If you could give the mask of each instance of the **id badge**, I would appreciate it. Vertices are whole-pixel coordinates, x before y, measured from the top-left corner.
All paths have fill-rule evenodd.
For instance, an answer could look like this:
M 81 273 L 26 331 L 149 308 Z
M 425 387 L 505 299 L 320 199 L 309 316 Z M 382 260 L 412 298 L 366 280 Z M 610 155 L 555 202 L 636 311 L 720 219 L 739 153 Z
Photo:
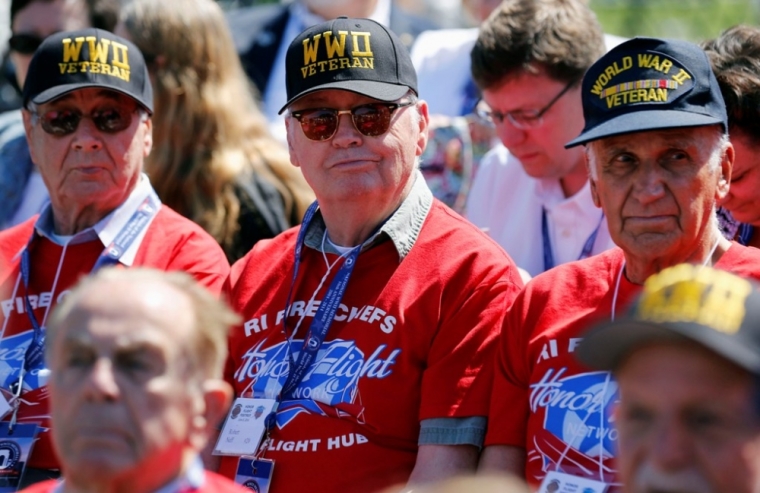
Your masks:
M 0 493 L 9 493 L 17 491 L 27 463 L 39 429 L 36 424 L 16 424 L 10 433 L 8 422 L 0 422 Z
M 537 493 L 605 493 L 610 486 L 606 483 L 586 478 L 583 478 L 556 471 L 550 471 L 543 480 Z
M 252 491 L 259 493 L 268 493 L 273 473 L 274 465 L 274 461 L 267 459 L 254 459 L 250 457 L 241 457 L 239 460 L 235 478 L 235 482 Z
M 276 399 L 252 398 L 236 398 L 228 414 L 213 453 L 215 455 L 254 455 L 258 449 L 266 430 L 265 421 L 276 405 Z

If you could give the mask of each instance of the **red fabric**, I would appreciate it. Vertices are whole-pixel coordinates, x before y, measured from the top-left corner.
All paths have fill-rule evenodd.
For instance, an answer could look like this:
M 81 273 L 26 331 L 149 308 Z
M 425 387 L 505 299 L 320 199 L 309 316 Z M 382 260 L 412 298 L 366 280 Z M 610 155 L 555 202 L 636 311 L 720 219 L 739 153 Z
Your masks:
M 168 271 L 179 270 L 188 272 L 215 294 L 219 294 L 229 271 L 229 265 L 223 252 L 216 242 L 198 226 L 163 205 L 149 227 L 134 260 L 133 266 L 147 266 Z M 26 245 L 33 230 L 36 217 L 0 233 L 0 265 L 11 267 L 0 269 L 0 327 L 8 321 L 0 346 L 0 386 L 5 390 L 12 370 L 20 368 L 23 362 L 25 347 L 31 339 L 33 332 L 24 304 L 25 288 L 20 279 L 20 252 Z M 54 306 L 81 277 L 89 273 L 104 248 L 99 240 L 67 246 L 55 292 L 50 294 L 63 251 L 62 247 L 38 235 L 31 247 L 30 299 L 37 319 L 42 324 L 49 303 Z M 47 387 L 43 386 L 23 393 L 18 422 L 35 422 L 49 427 Z M 58 463 L 53 451 L 47 427 L 38 436 L 29 463 L 29 467 L 57 469 Z M 15 301 L 10 299 L 18 281 L 18 286 Z M 33 375 L 30 382 L 37 381 Z
M 615 480 L 614 456 L 617 436 L 608 415 L 618 398 L 617 385 L 607 372 L 592 371 L 577 363 L 572 354 L 583 334 L 596 322 L 610 317 L 615 284 L 625 258 L 621 249 L 615 248 L 586 260 L 562 265 L 534 278 L 517 298 L 505 319 L 497 353 L 496 373 L 491 400 L 491 411 L 486 445 L 511 445 L 525 448 L 527 453 L 526 478 L 531 485 L 538 485 L 547 471 L 557 469 L 576 475 L 609 482 Z M 760 280 L 760 250 L 733 243 L 715 267 Z M 641 286 L 630 283 L 622 276 L 615 311 L 620 317 L 640 291 Z
M 429 418 L 486 416 L 490 383 L 485 372 L 475 378 L 491 354 L 505 309 L 509 306 L 522 285 L 513 262 L 492 240 L 436 200 L 410 253 L 401 263 L 393 243 L 388 241 L 360 254 L 343 300 L 313 368 L 297 391 L 308 392 L 320 402 L 309 399 L 282 402 L 278 414 L 278 425 L 272 433 L 274 449 L 264 455 L 276 461 L 272 489 L 278 493 L 312 491 L 367 492 L 407 480 L 415 462 L 421 420 Z M 232 268 L 230 301 L 247 322 L 232 332 L 227 376 L 240 397 L 253 381 L 260 391 L 271 376 L 287 371 L 287 356 L 279 311 L 283 312 L 291 282 L 297 229 L 291 230 L 270 241 L 262 241 Z M 301 313 L 327 269 L 321 252 L 305 247 L 293 297 L 295 303 L 287 324 L 292 332 Z M 316 308 L 307 308 L 293 348 L 299 349 Z M 238 458 L 222 458 L 222 472 L 233 478 Z M 337 263 L 316 299 L 320 300 L 341 263 Z M 328 255 L 330 263 L 337 257 Z
M 206 471 L 204 484 L 199 488 L 190 491 L 193 493 L 250 493 L 250 490 L 236 484 L 232 481 L 210 471 Z M 30 486 L 21 491 L 21 493 L 53 493 L 58 483 L 55 479 Z

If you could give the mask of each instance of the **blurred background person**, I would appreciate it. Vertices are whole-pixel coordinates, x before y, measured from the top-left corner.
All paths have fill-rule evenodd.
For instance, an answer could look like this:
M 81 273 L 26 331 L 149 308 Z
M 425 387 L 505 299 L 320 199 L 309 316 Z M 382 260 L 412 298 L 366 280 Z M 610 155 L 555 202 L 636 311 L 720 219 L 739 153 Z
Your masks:
M 213 0 L 191 0 L 175 1 L 135 0 L 125 5 L 117 32 L 134 42 L 145 55 L 154 86 L 153 149 L 144 166 L 162 202 L 200 225 L 219 242 L 231 263 L 244 255 L 259 239 L 270 238 L 298 223 L 314 197 L 299 169 L 292 166 L 284 146 L 272 138 L 267 129 L 266 121 L 256 106 L 233 45 L 224 16 L 219 6 Z
M 9 77 L 19 91 L 23 87 L 31 57 L 44 38 L 57 32 L 94 27 L 112 32 L 118 18 L 119 0 L 10 0 L 11 37 L 9 41 L 9 58 L 11 62 Z M 0 117 L 0 201 L 3 205 L 0 209 L 0 230 L 19 224 L 41 211 L 48 199 L 48 192 L 37 169 L 32 162 L 24 133 L 20 110 L 4 112 Z
M 760 196 L 760 164 L 757 159 L 760 154 L 760 30 L 756 27 L 740 25 L 728 29 L 715 39 L 704 42 L 703 47 L 708 54 L 727 107 L 730 139 L 736 152 L 729 192 L 718 213 L 722 228 L 726 236 L 748 246 L 760 247 L 760 208 L 757 201 Z
M 204 469 L 198 455 L 229 406 L 232 389 L 222 376 L 227 346 L 226 336 L 239 317 L 186 274 L 178 272 L 167 273 L 151 269 L 122 269 L 106 268 L 78 284 L 51 316 L 45 357 L 54 376 L 50 380 L 54 445 L 64 466 L 63 481 L 47 481 L 28 488 L 25 493 L 131 492 L 137 493 L 243 493 L 249 490 Z
M 467 216 L 475 225 L 488 231 L 489 235 L 506 250 L 519 266 L 534 276 L 561 264 L 595 255 L 614 246 L 603 213 L 593 204 L 583 149 L 565 149 L 565 143 L 578 134 L 584 125 L 581 101 L 581 79 L 586 71 L 605 51 L 605 39 L 596 17 L 583 0 L 511 0 L 503 2 L 483 24 L 471 55 L 472 76 L 484 95 L 478 106 L 479 115 L 492 122 L 501 143 L 484 156 L 467 202 Z
M 758 443 L 760 439 L 760 416 L 758 412 L 758 377 L 760 373 L 760 292 L 748 281 L 731 273 L 697 265 L 680 264 L 647 278 L 641 295 L 626 316 L 604 323 L 585 335 L 575 354 L 582 363 L 593 369 L 612 371 L 619 387 L 620 398 L 613 413 L 618 436 L 618 464 L 621 478 L 626 493 L 675 492 L 702 493 L 751 493 L 755 484 L 760 485 Z
M 395 0 L 296 0 L 290 3 L 262 5 L 230 11 L 228 15 L 228 20 L 239 56 L 247 75 L 256 86 L 261 96 L 263 108 L 274 136 L 285 143 L 286 129 L 283 117 L 277 113 L 287 101 L 285 83 L 285 54 L 290 41 L 306 28 L 325 20 L 343 16 L 354 18 L 369 18 L 391 29 L 409 50 L 417 35 L 423 31 L 437 27 L 434 23 L 423 17 L 412 15 L 397 6 Z

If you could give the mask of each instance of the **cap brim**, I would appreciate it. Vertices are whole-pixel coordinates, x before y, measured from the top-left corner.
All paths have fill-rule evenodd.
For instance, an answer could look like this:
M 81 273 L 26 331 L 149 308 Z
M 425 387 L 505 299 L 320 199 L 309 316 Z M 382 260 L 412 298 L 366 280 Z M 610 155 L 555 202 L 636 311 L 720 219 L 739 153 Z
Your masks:
M 106 86 L 101 83 L 91 82 L 93 83 L 83 82 L 67 84 L 56 86 L 42 92 L 31 98 L 31 102 L 38 105 L 49 102 L 76 90 L 88 88 L 96 88 L 104 90 L 113 91 L 124 95 L 131 98 L 144 108 L 152 115 L 153 111 L 152 107 L 137 99 L 133 95 L 118 87 Z
M 605 122 L 585 132 L 566 144 L 564 148 L 570 148 L 602 138 L 643 131 L 674 128 L 702 126 L 723 123 L 722 119 L 711 116 L 688 112 L 672 110 L 652 110 L 648 109 L 621 115 Z
M 317 91 L 329 89 L 336 89 L 345 90 L 356 93 L 375 99 L 388 102 L 397 100 L 404 96 L 411 88 L 405 85 L 389 84 L 391 83 L 363 80 L 347 80 L 343 81 L 337 81 L 314 87 L 300 93 L 289 100 L 277 113 L 282 114 L 288 106 L 297 100 L 307 95 Z
M 590 368 L 610 371 L 616 369 L 634 349 L 652 343 L 691 340 L 716 353 L 752 373 L 760 374 L 760 356 L 742 342 L 741 337 L 725 335 L 711 328 L 694 323 L 655 323 L 639 321 L 629 319 L 604 323 L 591 330 L 584 338 L 575 353 L 578 360 Z

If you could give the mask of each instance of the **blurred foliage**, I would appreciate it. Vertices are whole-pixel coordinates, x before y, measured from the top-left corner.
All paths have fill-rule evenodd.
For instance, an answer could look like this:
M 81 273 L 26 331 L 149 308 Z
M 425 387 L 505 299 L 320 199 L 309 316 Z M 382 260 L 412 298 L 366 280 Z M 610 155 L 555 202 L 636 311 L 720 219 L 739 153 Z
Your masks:
M 597 15 L 606 33 L 628 37 L 639 35 L 685 39 L 697 42 L 718 36 L 723 30 L 736 24 L 747 24 L 756 25 L 760 24 L 760 0 L 591 0 L 590 5 Z

